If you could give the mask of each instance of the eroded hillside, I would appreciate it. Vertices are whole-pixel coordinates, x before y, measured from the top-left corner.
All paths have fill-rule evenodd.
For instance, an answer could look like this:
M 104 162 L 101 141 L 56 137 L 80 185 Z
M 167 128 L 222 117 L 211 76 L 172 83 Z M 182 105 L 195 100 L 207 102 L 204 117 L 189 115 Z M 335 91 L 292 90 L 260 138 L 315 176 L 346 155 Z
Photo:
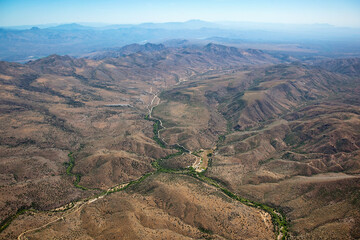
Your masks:
M 0 62 L 1 152 L 1 181 L 0 218 L 5 221 L 21 209 L 32 209 L 17 217 L 1 234 L 2 238 L 30 237 L 36 239 L 59 237 L 70 239 L 106 239 L 120 235 L 125 239 L 191 238 L 230 239 L 273 239 L 278 232 L 287 232 L 287 222 L 276 223 L 281 211 L 290 219 L 290 236 L 301 239 L 318 238 L 357 239 L 360 235 L 359 226 L 360 115 L 358 60 L 337 60 L 309 65 L 284 63 L 268 54 L 255 50 L 244 50 L 212 44 L 203 47 L 167 48 L 161 45 L 131 46 L 116 52 L 104 52 L 92 55 L 92 59 L 80 59 L 54 55 L 25 64 Z M 66 210 L 69 203 L 81 201 Z M 60 207 L 61 211 L 49 211 Z
M 359 93 L 358 58 L 351 61 L 339 60 L 339 67 L 334 67 L 334 71 L 326 71 L 322 68 L 297 64 L 271 66 L 250 71 L 246 71 L 216 74 L 210 74 L 186 83 L 162 94 L 165 101 L 155 109 L 154 115 L 162 119 L 165 127 L 162 131 L 165 140 L 172 142 L 179 142 L 193 149 L 213 147 L 217 138 L 215 155 L 206 175 L 219 181 L 242 196 L 278 207 L 290 218 L 294 238 L 355 239 L 359 237 L 359 210 L 360 132 L 360 110 Z M 336 60 L 320 65 L 328 67 L 334 65 Z M 344 72 L 337 69 L 349 69 Z M 351 66 L 344 66 L 347 62 Z

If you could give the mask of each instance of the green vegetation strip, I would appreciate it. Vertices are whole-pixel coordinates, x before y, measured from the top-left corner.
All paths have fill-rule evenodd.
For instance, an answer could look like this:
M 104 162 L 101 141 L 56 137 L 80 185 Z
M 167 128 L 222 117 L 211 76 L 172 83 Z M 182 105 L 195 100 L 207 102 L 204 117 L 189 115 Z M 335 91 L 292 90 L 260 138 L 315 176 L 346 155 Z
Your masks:
M 22 207 L 17 210 L 16 214 L 13 215 L 8 217 L 1 222 L 0 227 L 0 233 L 6 229 L 11 223 L 14 220 L 20 215 L 24 214 L 25 212 L 32 211 L 34 212 L 35 211 L 34 209 L 30 209 L 29 207 L 29 209 L 25 207 Z
M 165 168 L 160 165 L 159 161 L 173 157 L 183 153 L 184 152 L 176 152 L 178 153 L 168 155 L 164 158 L 156 160 L 153 165 L 157 170 L 157 172 L 183 174 L 191 176 L 199 180 L 215 187 L 221 190 L 227 196 L 248 206 L 260 209 L 270 214 L 274 227 L 274 231 L 278 236 L 281 232 L 282 239 L 288 239 L 288 228 L 289 226 L 287 221 L 285 215 L 281 213 L 275 209 L 264 204 L 243 198 L 238 196 L 224 187 L 220 185 L 217 181 L 204 175 L 204 172 L 196 172 L 194 168 L 190 167 L 186 169 L 175 169 Z
M 61 210 L 42 211 L 38 211 L 32 208 L 22 207 L 18 209 L 17 213 L 8 217 L 1 222 L 0 227 L 0 233 L 6 229 L 11 223 L 14 220 L 19 216 L 27 212 L 64 212 L 74 207 L 76 203 L 72 202 L 67 207 Z M 145 180 L 146 178 L 155 173 L 156 172 L 151 172 L 146 174 L 145 174 L 138 179 L 136 180 L 131 181 L 123 187 L 122 188 L 118 188 L 118 186 L 116 186 L 111 189 L 106 191 L 102 191 L 102 192 L 94 196 L 78 201 L 84 203 L 91 200 L 117 192 L 122 191 L 130 187 L 131 186 L 138 184 Z M 70 152 L 69 157 L 72 156 Z M 69 168 L 69 166 L 68 165 L 67 172 Z
M 70 176 L 75 176 L 74 186 L 80 189 L 84 190 L 88 190 L 87 188 L 80 185 L 79 184 L 79 183 L 81 179 L 81 175 L 79 174 L 75 174 L 72 172 L 73 168 L 75 165 L 75 160 L 71 151 L 68 155 L 69 159 L 69 162 L 65 163 L 66 169 L 66 174 Z M 16 213 L 10 216 L 3 220 L 0 224 L 0 233 L 6 229 L 11 223 L 14 220 L 19 216 L 25 213 L 30 211 L 35 212 L 36 210 L 30 207 L 22 207 L 18 209 Z M 73 204 L 72 206 L 61 211 L 62 212 L 72 208 Z M 61 212 L 59 211 L 54 211 L 57 212 Z
M 153 139 L 154 140 L 163 148 L 166 148 L 166 146 L 165 142 L 161 139 L 159 137 L 159 131 L 160 131 L 162 127 L 161 126 L 160 120 L 154 119 L 149 117 L 149 115 L 147 115 L 145 116 L 145 120 L 146 120 L 154 122 L 153 129 L 154 136 Z
M 278 235 L 276 236 L 282 235 L 281 239 L 285 240 L 289 238 L 288 229 L 289 225 L 286 219 L 285 215 L 276 210 L 276 209 L 261 203 L 246 199 L 238 196 L 224 187 L 220 185 L 217 181 L 209 177 L 205 176 L 205 172 L 196 172 L 194 168 L 190 167 L 186 169 L 175 169 L 165 168 L 161 166 L 160 162 L 182 154 L 185 152 L 184 149 L 180 149 L 173 146 L 169 146 L 170 148 L 180 150 L 173 154 L 167 155 L 166 157 L 157 160 L 152 163 L 153 167 L 156 168 L 157 172 L 173 173 L 180 174 L 185 174 L 193 177 L 199 180 L 215 187 L 221 190 L 227 196 L 248 206 L 260 209 L 270 214 L 274 227 L 274 232 Z M 154 134 L 158 139 L 159 133 L 159 127 L 160 121 L 156 119 L 151 119 L 148 114 L 144 119 L 155 122 L 153 128 Z M 224 141 L 226 136 L 222 135 L 223 136 L 219 136 L 219 142 Z M 166 147 L 166 144 L 161 140 L 162 144 L 158 144 L 162 147 Z M 192 154 L 197 155 L 197 151 Z M 155 138 L 153 139 L 158 143 L 159 143 Z
M 81 174 L 76 174 L 72 172 L 73 169 L 75 165 L 75 160 L 71 151 L 68 155 L 69 159 L 69 162 L 67 163 L 65 163 L 66 169 L 66 174 L 70 176 L 75 176 L 74 186 L 77 188 L 84 190 L 89 190 L 86 187 L 79 185 L 79 183 L 81 179 Z
M 274 231 L 275 232 L 279 235 L 281 231 L 282 237 L 282 239 L 287 239 L 288 237 L 288 223 L 285 216 L 275 209 L 264 204 L 246 199 L 238 196 L 222 186 L 215 181 L 215 180 L 205 176 L 202 172 L 200 173 L 196 172 L 194 168 L 190 168 L 188 174 L 219 189 L 225 194 L 231 198 L 240 202 L 248 206 L 257 208 L 261 209 L 270 214 L 273 223 L 275 228 Z
M 264 204 L 249 200 L 238 196 L 222 186 L 215 180 L 209 177 L 205 176 L 205 172 L 196 172 L 194 168 L 190 167 L 185 169 L 175 169 L 165 168 L 161 166 L 160 162 L 183 154 L 183 153 L 188 152 L 184 147 L 177 145 L 168 146 L 168 147 L 179 151 L 175 153 L 170 154 L 163 158 L 155 160 L 151 165 L 157 170 L 154 172 L 146 173 L 138 179 L 130 182 L 120 189 L 117 185 L 109 190 L 100 193 L 96 195 L 83 200 L 85 202 L 117 192 L 122 191 L 130 187 L 140 183 L 150 176 L 157 172 L 183 174 L 191 176 L 199 180 L 215 187 L 219 189 L 229 197 L 251 207 L 262 209 L 270 214 L 274 225 L 274 231 L 278 235 L 282 234 L 282 239 L 288 239 L 288 223 L 284 214 L 280 213 L 275 209 Z M 75 165 L 75 160 L 71 151 L 68 155 L 69 159 L 69 163 L 65 163 L 66 167 L 66 174 L 70 176 L 75 176 L 74 186 L 83 190 L 89 190 L 79 184 L 81 178 L 81 174 L 76 174 L 72 172 Z M 21 207 L 17 212 L 17 213 L 5 219 L 0 225 L 0 233 L 6 229 L 11 223 L 14 220 L 20 215 L 30 211 L 35 211 L 34 209 Z M 147 114 L 144 119 L 154 122 L 153 129 L 154 135 L 154 139 L 161 147 L 166 148 L 167 146 L 159 137 L 159 130 L 161 129 L 160 120 L 150 118 Z M 212 234 L 211 230 L 204 229 L 200 229 L 200 231 L 210 234 Z M 68 208 L 60 211 L 62 212 L 71 209 L 75 204 L 70 204 Z M 219 141 L 224 140 L 225 136 L 224 135 L 219 137 Z M 195 151 L 194 155 L 196 155 Z

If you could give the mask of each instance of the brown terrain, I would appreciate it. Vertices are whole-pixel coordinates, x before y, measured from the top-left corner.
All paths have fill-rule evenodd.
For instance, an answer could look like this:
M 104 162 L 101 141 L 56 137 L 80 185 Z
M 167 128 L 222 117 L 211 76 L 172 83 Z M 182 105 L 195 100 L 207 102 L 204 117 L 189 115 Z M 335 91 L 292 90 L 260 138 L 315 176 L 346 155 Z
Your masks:
M 123 239 L 275 239 L 276 235 L 269 213 L 234 200 L 224 189 L 247 199 L 274 207 L 288 218 L 289 237 L 296 239 L 360 239 L 360 92 L 359 59 L 346 59 L 317 62 L 311 65 L 284 62 L 258 50 L 244 50 L 212 44 L 201 47 L 175 49 L 149 43 L 142 47 L 136 45 L 125 48 L 121 51 L 92 54 L 90 59 L 54 55 L 24 64 L 0 62 L 0 109 L 1 113 L 0 162 L 0 221 L 11 223 L 0 234 L 2 239 Z M 154 122 L 144 119 L 149 112 L 154 119 L 161 120 L 160 140 L 167 144 L 163 148 L 156 138 Z M 137 179 L 122 191 L 107 195 L 105 190 Z M 194 178 L 183 172 L 191 166 L 199 166 L 201 174 Z M 180 144 L 192 153 L 178 154 L 172 145 Z M 62 211 L 52 211 L 72 202 L 76 205 Z M 157 172 L 139 180 L 145 173 L 153 173 Z M 23 214 L 20 209 L 32 209 Z M 168 169 L 166 174 L 158 170 Z M 200 181 L 201 177 L 212 180 Z
M 333 67 L 334 71 L 326 71 L 322 68 L 298 65 L 277 65 L 258 69 L 254 71 L 228 74 L 216 74 L 186 83 L 162 94 L 166 100 L 155 109 L 154 115 L 163 120 L 165 127 L 162 134 L 168 141 L 179 142 L 191 148 L 210 148 L 215 141 L 206 142 L 219 136 L 217 147 L 211 165 L 206 174 L 240 195 L 281 209 L 290 220 L 292 238 L 307 239 L 356 239 L 360 237 L 360 207 L 360 177 L 360 102 L 359 95 L 360 78 L 357 74 L 359 59 L 349 61 L 339 60 L 339 68 Z M 335 65 L 334 60 L 329 63 L 322 63 L 318 66 Z M 345 67 L 345 63 L 354 65 Z M 227 121 L 227 131 L 224 125 Z
M 78 211 L 74 211 L 68 214 L 64 218 L 48 226 L 26 234 L 26 238 L 35 239 L 51 238 L 72 239 L 199 239 L 203 238 L 220 239 L 273 239 L 274 235 L 270 216 L 252 208 L 245 206 L 238 202 L 227 198 L 218 190 L 192 178 L 179 175 L 165 174 L 157 174 L 148 178 L 140 184 L 124 192 L 119 192 L 86 205 Z M 22 224 L 33 221 L 34 216 L 24 216 L 19 219 L 17 224 Z M 51 215 L 52 219 L 57 217 Z

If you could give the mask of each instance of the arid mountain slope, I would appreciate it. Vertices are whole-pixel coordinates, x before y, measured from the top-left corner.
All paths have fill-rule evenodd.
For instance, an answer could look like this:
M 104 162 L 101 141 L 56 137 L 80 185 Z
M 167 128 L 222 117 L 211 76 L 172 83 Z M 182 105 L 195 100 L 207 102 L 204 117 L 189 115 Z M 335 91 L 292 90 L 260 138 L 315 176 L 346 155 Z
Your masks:
M 64 220 L 60 220 L 40 230 L 27 233 L 26 237 L 33 239 L 55 238 L 74 239 L 199 239 L 203 238 L 214 239 L 274 239 L 274 235 L 270 216 L 265 214 L 261 211 L 248 207 L 228 198 L 220 191 L 190 177 L 178 175 L 164 174 L 157 174 L 150 177 L 143 182 L 123 192 L 116 193 L 88 205 L 64 217 Z M 17 222 L 32 222 L 40 216 L 27 215 Z M 21 233 L 20 229 L 9 227 L 10 236 L 16 236 Z M 49 218 L 55 219 L 55 215 Z
M 360 58 L 350 58 L 346 59 L 339 59 L 323 61 L 315 64 L 315 65 L 332 72 L 342 73 L 343 74 L 355 77 L 359 77 L 360 73 Z
M 172 149 L 161 148 L 153 139 L 153 123 L 144 119 L 150 108 L 155 95 L 166 89 L 212 69 L 237 68 L 246 65 L 271 63 L 276 60 L 260 52 L 253 52 L 245 58 L 239 55 L 240 49 L 220 56 L 218 51 L 228 52 L 228 48 L 210 44 L 207 49 L 171 50 L 162 48 L 151 51 L 140 51 L 118 58 L 105 58 L 101 60 L 83 59 L 54 55 L 24 64 L 0 62 L 1 156 L 0 169 L 1 183 L 0 216 L 1 222 L 23 208 L 33 208 L 39 210 L 53 209 L 74 201 L 97 194 L 110 187 L 136 179 L 148 172 L 155 171 L 151 164 L 155 160 L 176 151 Z
M 317 67 L 296 64 L 278 65 L 256 69 L 252 71 L 209 73 L 165 92 L 161 96 L 165 101 L 155 108 L 154 115 L 161 119 L 165 127 L 161 132 L 164 139 L 171 142 L 179 142 L 192 150 L 213 147 L 217 138 L 217 149 L 206 175 L 221 181 L 226 186 L 243 196 L 282 208 L 291 221 L 292 225 L 293 237 L 302 238 L 322 238 L 357 239 L 360 231 L 356 226 L 359 221 L 359 194 L 360 148 L 360 105 L 359 96 L 360 76 L 352 74 L 357 70 L 356 60 L 345 61 L 349 66 L 344 66 L 344 60 L 333 61 L 334 67 L 339 65 L 345 68 L 354 70 L 347 74 L 329 71 Z M 334 212 L 329 211 L 332 207 Z
M 25 235 L 37 239 L 56 237 L 98 239 L 106 239 L 120 235 L 127 239 L 145 238 L 162 238 L 263 239 L 274 238 L 273 227 L 265 213 L 231 200 L 232 192 L 251 200 L 273 206 L 283 211 L 290 221 L 290 234 L 295 239 L 355 239 L 360 237 L 359 187 L 360 155 L 360 78 L 358 74 L 358 59 L 335 60 L 318 64 L 284 63 L 268 54 L 255 50 L 244 50 L 212 44 L 202 47 L 166 48 L 161 45 L 148 44 L 144 46 L 134 45 L 117 51 L 91 55 L 93 59 L 80 59 L 54 55 L 25 64 L 0 62 L 0 108 L 1 112 L 0 173 L 1 180 L 0 219 L 4 220 L 22 208 L 46 211 L 33 214 L 29 212 L 17 218 L 1 235 L 2 239 L 15 238 L 21 233 L 17 228 L 28 230 L 52 223 Z M 45 212 L 74 201 L 99 194 L 112 187 L 138 178 L 161 167 L 186 168 L 198 159 L 197 155 L 201 149 L 209 150 L 208 168 L 203 174 L 217 182 L 228 193 L 177 172 L 155 174 L 123 191 L 91 200 L 64 212 Z M 160 145 L 161 139 L 169 145 L 179 144 L 192 152 L 176 154 L 178 150 Z M 153 107 L 151 118 L 147 116 Z M 156 128 L 161 128 L 159 136 Z

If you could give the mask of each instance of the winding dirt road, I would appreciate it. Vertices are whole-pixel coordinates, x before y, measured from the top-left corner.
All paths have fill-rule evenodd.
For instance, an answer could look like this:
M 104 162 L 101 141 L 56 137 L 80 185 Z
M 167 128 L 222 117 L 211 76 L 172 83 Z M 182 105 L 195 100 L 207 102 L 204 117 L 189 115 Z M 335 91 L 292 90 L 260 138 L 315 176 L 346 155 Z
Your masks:
M 19 235 L 17 239 L 20 240 L 28 239 L 25 235 L 29 233 L 37 231 L 42 229 L 52 224 L 65 219 L 68 216 L 73 213 L 75 213 L 79 211 L 85 206 L 89 204 L 91 204 L 98 200 L 103 198 L 107 195 L 113 192 L 120 191 L 127 186 L 130 182 L 129 183 L 125 183 L 117 185 L 108 189 L 102 194 L 99 196 L 94 197 L 89 199 L 81 200 L 77 202 L 70 208 L 66 209 L 66 213 L 60 217 L 58 217 L 54 220 L 47 223 L 39 227 L 27 230 L 23 232 Z M 58 212 L 62 207 L 61 208 L 57 208 L 49 211 L 47 212 Z

